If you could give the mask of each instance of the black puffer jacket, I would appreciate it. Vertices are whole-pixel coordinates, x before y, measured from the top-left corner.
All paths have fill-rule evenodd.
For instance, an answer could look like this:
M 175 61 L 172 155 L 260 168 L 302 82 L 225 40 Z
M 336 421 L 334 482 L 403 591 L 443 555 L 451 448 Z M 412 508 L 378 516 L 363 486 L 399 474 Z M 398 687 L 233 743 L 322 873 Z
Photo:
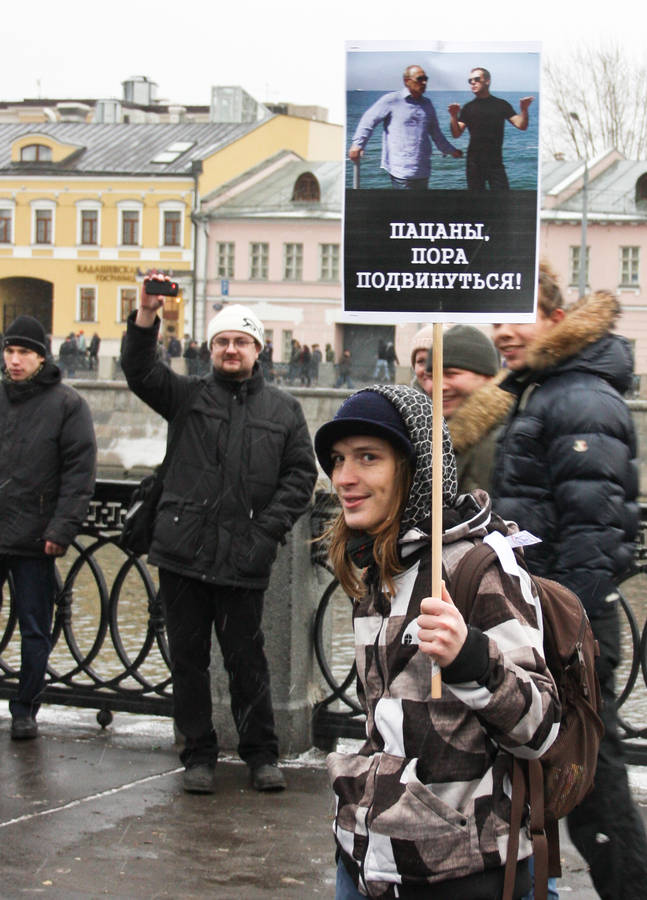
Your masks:
M 46 539 L 66 547 L 75 538 L 85 517 L 94 487 L 96 460 L 96 446 L 91 414 L 86 402 L 74 389 L 61 383 L 60 369 L 48 360 L 37 375 L 28 381 L 16 383 L 5 381 L 0 386 L 0 554 L 14 554 L 20 556 L 40 556 Z
M 600 292 L 576 304 L 559 323 L 529 349 L 530 368 L 521 373 L 511 373 L 500 386 L 514 395 L 517 403 L 497 445 L 493 491 L 493 508 L 505 519 L 510 519 L 542 539 L 542 543 L 526 548 L 526 557 L 532 572 L 556 579 L 576 592 L 592 618 L 601 612 L 605 598 L 614 593 L 615 583 L 631 561 L 639 517 L 637 447 L 632 415 L 621 396 L 630 386 L 633 366 L 630 346 L 624 338 L 609 333 L 619 310 L 614 296 Z
M 265 589 L 278 544 L 309 504 L 317 474 L 311 440 L 300 404 L 289 394 L 265 382 L 257 364 L 251 378 L 243 382 L 222 378 L 214 370 L 204 378 L 180 376 L 155 358 L 159 323 L 147 330 L 134 324 L 134 313 L 129 320 L 122 362 L 129 386 L 138 397 L 169 421 L 169 438 L 173 433 L 173 420 L 186 401 L 191 406 L 164 480 L 164 488 L 157 512 L 149 562 L 177 573 L 216 584 Z

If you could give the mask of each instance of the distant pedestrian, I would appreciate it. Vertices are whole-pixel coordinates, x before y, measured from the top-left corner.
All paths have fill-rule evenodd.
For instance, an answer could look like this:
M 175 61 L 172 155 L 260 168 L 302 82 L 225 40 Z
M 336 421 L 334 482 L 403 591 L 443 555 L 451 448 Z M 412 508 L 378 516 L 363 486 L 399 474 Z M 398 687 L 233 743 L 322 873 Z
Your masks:
M 63 556 L 81 528 L 94 488 L 96 448 L 92 417 L 86 401 L 70 387 L 62 383 L 60 370 L 47 354 L 45 331 L 40 322 L 31 316 L 21 315 L 8 327 L 3 340 L 3 365 L 0 392 L 0 589 L 10 573 L 13 579 L 15 606 L 21 634 L 21 658 L 17 694 L 8 703 L 12 718 L 11 735 L 12 739 L 34 739 L 38 734 L 36 719 L 44 686 L 51 645 L 51 627 L 56 593 L 55 558 Z
M 388 367 L 389 379 L 390 383 L 395 383 L 396 377 L 396 365 L 399 365 L 399 360 L 397 356 L 393 342 L 388 342 L 387 344 L 385 353 Z
M 169 359 L 178 358 L 182 355 L 182 347 L 180 342 L 178 338 L 174 335 L 169 339 L 167 350 Z
M 389 369 L 386 355 L 387 349 L 387 344 L 382 338 L 378 343 L 376 363 L 373 375 L 374 382 L 385 382 L 389 380 Z
M 322 358 L 322 353 L 319 344 L 316 343 L 312 345 L 311 375 L 313 385 L 318 385 L 319 373 L 319 369 Z
M 290 356 L 288 363 L 288 372 L 287 379 L 289 384 L 293 384 L 299 374 L 300 368 L 300 363 L 301 349 L 300 342 L 296 339 L 292 339 L 291 344 Z
M 330 343 L 325 344 L 325 361 L 328 363 L 334 363 L 335 359 L 334 352 L 332 347 Z
M 311 382 L 311 352 L 308 345 L 303 345 L 301 349 L 300 358 L 300 379 L 302 385 L 309 387 Z
M 353 383 L 351 378 L 352 370 L 351 350 L 345 349 L 337 366 L 338 376 L 335 386 L 335 388 L 339 388 L 345 385 L 348 389 L 353 389 Z
M 263 349 L 259 355 L 259 363 L 263 372 L 264 377 L 268 382 L 272 382 L 274 379 L 273 362 L 273 346 L 272 341 L 268 338 L 265 342 Z
M 59 348 L 59 364 L 61 368 L 63 376 L 70 378 L 74 377 L 76 373 L 78 353 L 76 339 L 74 333 L 70 332 Z
M 98 367 L 98 358 L 101 339 L 98 333 L 95 331 L 90 342 L 88 355 L 89 359 L 89 368 L 96 371 Z

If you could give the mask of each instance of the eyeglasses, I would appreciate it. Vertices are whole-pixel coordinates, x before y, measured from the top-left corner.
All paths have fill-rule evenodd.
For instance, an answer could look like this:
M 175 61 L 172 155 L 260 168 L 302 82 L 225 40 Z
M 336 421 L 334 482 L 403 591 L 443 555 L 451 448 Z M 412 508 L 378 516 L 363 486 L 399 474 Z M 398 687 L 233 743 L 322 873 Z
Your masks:
M 484 80 L 483 79 L 479 77 L 472 77 L 468 78 L 468 84 L 480 83 Z
M 212 343 L 219 349 L 226 350 L 231 343 L 238 350 L 242 350 L 255 343 L 255 341 L 242 338 L 238 338 L 228 339 L 215 337 Z
M 428 77 L 425 75 L 420 75 L 411 80 L 413 80 L 418 83 L 424 83 L 428 82 Z

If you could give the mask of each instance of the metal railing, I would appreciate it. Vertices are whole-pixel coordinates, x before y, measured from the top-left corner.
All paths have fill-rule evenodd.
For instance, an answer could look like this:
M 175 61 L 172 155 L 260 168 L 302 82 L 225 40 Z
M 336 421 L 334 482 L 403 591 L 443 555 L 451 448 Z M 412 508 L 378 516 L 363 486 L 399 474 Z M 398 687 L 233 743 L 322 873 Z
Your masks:
M 98 722 L 104 727 L 112 721 L 113 712 L 120 711 L 172 716 L 172 690 L 163 612 L 153 571 L 143 560 L 121 551 L 115 543 L 135 482 L 98 481 L 88 516 L 64 563 L 58 562 L 59 584 L 52 632 L 53 646 L 42 701 L 47 703 L 96 709 Z M 356 674 L 350 639 L 341 650 L 339 636 L 349 636 L 351 607 L 328 566 L 324 544 L 315 540 L 311 548 L 312 563 L 330 574 L 320 599 L 313 623 L 313 648 L 328 694 L 314 707 L 312 721 L 314 744 L 330 748 L 338 737 L 365 737 L 364 715 L 354 692 Z M 643 506 L 634 564 L 619 586 L 625 663 L 617 687 L 621 734 L 630 762 L 647 766 L 647 729 L 647 725 L 630 723 L 625 713 L 633 703 L 632 720 L 640 707 L 639 692 L 647 688 L 647 621 L 639 624 L 635 598 L 644 596 L 645 586 L 637 576 L 647 576 L 647 505 Z M 0 613 L 0 698 L 10 699 L 17 694 L 19 669 L 19 639 L 12 584 L 9 579 Z M 337 501 L 329 494 L 318 491 L 312 511 L 311 524 L 313 538 L 322 534 L 335 511 Z M 80 615 L 83 603 L 93 606 L 92 625 L 89 638 L 87 616 Z M 336 633 L 330 621 L 335 610 L 338 618 Z M 84 639 L 79 638 L 76 625 L 84 625 Z M 136 625 L 128 620 L 137 612 Z
M 99 480 L 82 531 L 68 550 L 67 572 L 61 576 L 61 562 L 57 563 L 58 588 L 52 632 L 52 647 L 42 702 L 97 709 L 97 719 L 103 728 L 112 721 L 113 710 L 172 716 L 172 691 L 163 613 L 153 577 L 143 559 L 121 552 L 114 540 L 136 483 Z M 19 670 L 19 642 L 12 581 L 8 579 L 9 604 L 4 617 L 4 629 L 0 628 L 0 697 L 10 699 L 17 694 Z M 124 626 L 119 613 L 126 592 L 135 598 L 143 613 L 135 635 L 136 650 L 129 650 L 123 634 Z M 82 594 L 92 609 L 94 636 L 88 641 L 86 621 L 84 641 L 77 634 L 75 624 L 89 617 L 78 610 Z M 101 560 L 106 548 L 110 549 L 112 560 L 110 581 Z M 152 677 L 145 672 L 154 651 L 160 658 L 155 667 L 158 675 Z M 61 665 L 56 662 L 57 654 L 65 658 Z

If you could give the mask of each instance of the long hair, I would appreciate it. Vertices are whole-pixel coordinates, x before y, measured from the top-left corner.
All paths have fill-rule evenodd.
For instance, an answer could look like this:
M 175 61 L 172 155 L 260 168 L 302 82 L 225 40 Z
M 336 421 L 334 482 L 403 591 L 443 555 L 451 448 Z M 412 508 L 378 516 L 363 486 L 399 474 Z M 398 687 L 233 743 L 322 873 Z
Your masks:
M 387 588 L 390 593 L 394 593 L 393 577 L 403 570 L 398 554 L 398 540 L 401 518 L 410 490 L 413 474 L 408 460 L 399 450 L 395 450 L 396 456 L 395 490 L 387 514 L 374 535 L 373 555 L 379 570 L 381 581 Z M 366 586 L 363 580 L 362 571 L 354 565 L 348 554 L 347 543 L 354 533 L 347 525 L 341 511 L 322 538 L 329 540 L 328 549 L 330 561 L 336 576 L 345 592 L 352 598 L 361 598 L 366 592 Z

